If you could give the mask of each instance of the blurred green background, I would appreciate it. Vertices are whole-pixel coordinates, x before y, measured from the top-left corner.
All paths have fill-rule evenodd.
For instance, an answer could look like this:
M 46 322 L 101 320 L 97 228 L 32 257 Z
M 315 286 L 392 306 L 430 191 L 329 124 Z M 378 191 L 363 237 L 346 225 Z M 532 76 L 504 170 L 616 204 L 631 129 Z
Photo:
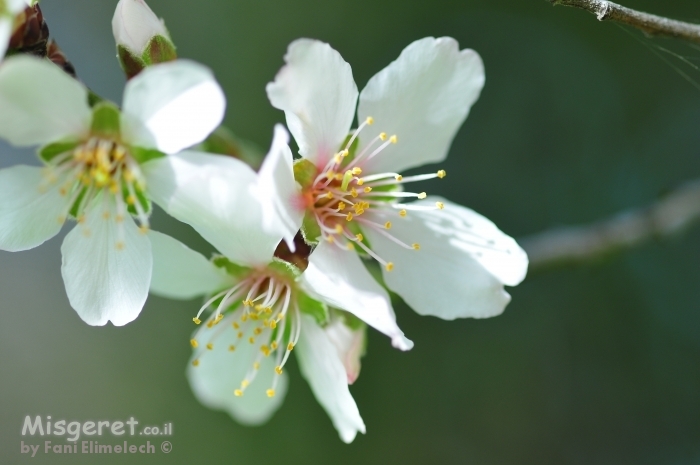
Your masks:
M 502 316 L 484 321 L 466 320 L 451 322 L 417 316 L 405 305 L 397 305 L 398 322 L 417 347 L 407 354 L 392 349 L 387 338 L 372 331 L 361 375 L 352 389 L 368 431 L 345 446 L 292 362 L 290 391 L 281 410 L 263 428 L 237 426 L 226 414 L 205 409 L 193 398 L 184 375 L 197 303 L 150 298 L 140 318 L 124 328 L 88 328 L 68 305 L 60 276 L 60 237 L 28 253 L 0 253 L 0 463 L 66 464 L 121 463 L 388 464 L 700 464 L 700 228 L 694 228 L 679 236 L 585 265 L 532 273 L 512 294 L 513 301 Z M 167 23 L 181 55 L 212 66 L 228 95 L 227 125 L 265 148 L 282 114 L 269 106 L 264 89 L 280 67 L 287 43 L 301 36 L 329 41 L 351 65 L 359 88 L 413 40 L 429 35 L 452 37 L 483 55 L 487 85 L 441 167 L 451 173 L 447 180 L 425 188 L 476 209 L 516 238 L 559 225 L 585 223 L 625 208 L 647 204 L 683 182 L 700 175 L 700 91 L 679 76 L 673 66 L 681 67 L 699 82 L 700 74 L 669 55 L 673 67 L 660 59 L 647 47 L 666 46 L 700 63 L 700 50 L 673 41 L 648 39 L 569 8 L 553 8 L 544 0 L 323 1 L 319 0 L 149 0 L 151 6 Z M 138 418 L 142 424 L 174 423 L 173 452 L 148 456 L 21 456 L 21 425 L 26 414 L 81 420 Z M 46 0 L 41 2 L 52 33 L 72 60 L 82 79 L 98 93 L 119 102 L 124 81 L 116 61 L 110 23 L 116 0 Z M 681 19 L 700 21 L 698 0 L 625 0 L 625 5 Z M 156 212 L 153 225 L 206 252 L 208 246 L 187 227 Z M 31 152 L 1 146 L 1 166 L 36 162 Z

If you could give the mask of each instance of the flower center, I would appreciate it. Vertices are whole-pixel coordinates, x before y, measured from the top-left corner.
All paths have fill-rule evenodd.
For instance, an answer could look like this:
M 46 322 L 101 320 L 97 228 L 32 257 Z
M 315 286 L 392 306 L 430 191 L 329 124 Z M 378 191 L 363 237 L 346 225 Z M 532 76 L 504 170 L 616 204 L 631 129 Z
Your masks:
M 234 390 L 234 395 L 240 397 L 255 379 L 264 357 L 275 357 L 275 373 L 279 376 L 274 376 L 272 385 L 266 391 L 268 397 L 274 397 L 279 378 L 287 361 L 299 338 L 300 330 L 300 310 L 294 295 L 294 289 L 289 280 L 267 272 L 258 273 L 254 272 L 236 285 L 213 296 L 204 304 L 193 321 L 197 324 L 201 324 L 200 316 L 209 306 L 217 304 L 217 308 L 207 320 L 206 326 L 214 330 L 202 349 L 198 340 L 193 338 L 190 342 L 196 352 L 193 364 L 196 368 L 208 351 L 219 350 L 227 350 L 235 357 L 237 344 L 222 348 L 216 344 L 217 338 L 232 327 L 240 344 L 259 345 L 259 350 L 254 350 L 252 359 L 248 360 L 250 367 L 239 388 Z
M 305 193 L 309 207 L 313 213 L 321 231 L 321 238 L 342 248 L 353 250 L 358 247 L 379 262 L 390 272 L 394 267 L 393 263 L 381 257 L 369 247 L 362 233 L 363 228 L 371 228 L 404 248 L 418 250 L 421 246 L 416 243 L 408 244 L 400 240 L 389 232 L 392 226 L 392 218 L 399 220 L 406 217 L 409 210 L 425 210 L 444 209 L 444 204 L 436 201 L 435 206 L 413 205 L 404 201 L 412 198 L 423 199 L 428 195 L 424 192 L 404 192 L 403 185 L 407 183 L 445 177 L 446 173 L 443 169 L 435 173 L 404 177 L 396 172 L 372 173 L 364 173 L 363 168 L 367 162 L 380 155 L 389 145 L 399 143 L 396 135 L 389 136 L 383 132 L 376 137 L 357 155 L 349 159 L 350 149 L 362 130 L 375 122 L 372 117 L 368 117 L 353 133 L 342 150 L 333 156 L 324 168 L 320 170 L 312 185 Z
M 97 199 L 114 199 L 114 221 L 121 225 L 127 214 L 131 214 L 139 220 L 141 232 L 146 233 L 149 227 L 147 210 L 149 206 L 145 194 L 145 179 L 139 168 L 138 164 L 132 157 L 126 147 L 115 141 L 91 137 L 87 142 L 60 154 L 47 161 L 45 178 L 39 189 L 47 189 L 51 184 L 59 183 L 59 194 L 67 198 L 66 207 L 58 221 L 64 221 L 68 216 L 72 216 L 80 223 L 84 223 L 86 215 L 91 213 Z M 116 245 L 119 250 L 124 247 L 122 233 Z M 111 218 L 111 209 L 102 213 L 106 220 Z

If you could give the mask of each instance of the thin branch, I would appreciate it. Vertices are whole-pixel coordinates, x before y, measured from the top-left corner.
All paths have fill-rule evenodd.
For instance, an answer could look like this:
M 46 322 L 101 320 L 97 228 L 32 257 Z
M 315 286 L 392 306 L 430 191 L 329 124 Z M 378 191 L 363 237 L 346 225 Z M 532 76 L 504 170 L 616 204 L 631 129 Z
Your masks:
M 591 260 L 621 249 L 634 247 L 652 239 L 671 235 L 700 219 L 700 180 L 696 180 L 685 185 L 653 204 L 645 208 L 624 211 L 609 218 L 589 225 L 574 227 L 564 227 L 547 231 L 520 239 L 519 242 L 529 255 L 531 268 L 544 268 L 561 264 Z
M 634 10 L 606 0 L 547 0 L 554 5 L 569 6 L 585 10 L 596 15 L 599 21 L 609 20 L 635 27 L 650 35 L 658 35 L 674 37 L 694 42 L 700 43 L 700 25 L 674 20 L 651 14 Z

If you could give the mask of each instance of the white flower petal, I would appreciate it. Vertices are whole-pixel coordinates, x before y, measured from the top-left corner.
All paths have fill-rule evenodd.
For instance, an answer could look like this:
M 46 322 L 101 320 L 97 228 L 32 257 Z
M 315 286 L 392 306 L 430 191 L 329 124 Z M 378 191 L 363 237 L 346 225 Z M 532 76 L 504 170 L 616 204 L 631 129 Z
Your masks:
M 324 332 L 310 316 L 302 315 L 302 328 L 300 338 L 295 350 L 301 372 L 308 382 L 317 400 L 326 411 L 343 441 L 350 444 L 358 432 L 365 433 L 366 429 L 356 404 L 349 390 L 344 366 L 333 345 Z
M 328 338 L 334 345 L 346 371 L 347 379 L 348 384 L 353 384 L 359 376 L 361 368 L 361 358 L 364 354 L 366 339 L 366 326 L 362 325 L 360 329 L 352 329 L 346 325 L 342 318 L 334 318 L 327 326 L 323 328 Z
M 310 256 L 308 269 L 302 274 L 302 286 L 313 296 L 333 306 L 350 312 L 368 324 L 391 338 L 393 346 L 401 350 L 410 350 L 413 346 L 413 342 L 407 339 L 396 323 L 396 318 L 388 294 L 369 273 L 356 253 L 342 250 L 323 240 Z
M 287 124 L 300 149 L 300 154 L 318 165 L 323 165 L 337 152 L 348 133 L 353 120 L 358 94 L 357 88 L 354 82 L 350 65 L 344 61 L 340 54 L 325 43 L 309 39 L 300 39 L 291 43 L 285 56 L 286 65 L 280 70 L 274 81 L 266 86 L 268 96 L 273 106 L 285 112 Z
M 276 125 L 272 146 L 260 169 L 254 194 L 261 200 L 264 229 L 273 232 L 279 232 L 287 243 L 291 251 L 295 250 L 294 238 L 301 226 L 304 215 L 304 208 L 300 201 L 300 190 L 294 178 L 293 163 L 293 157 L 288 144 L 289 138 L 288 134 L 282 125 Z
M 241 397 L 236 397 L 233 392 L 240 387 L 241 383 L 252 366 L 254 358 L 260 351 L 258 345 L 252 345 L 245 341 L 241 343 L 232 327 L 233 317 L 230 313 L 225 319 L 211 329 L 203 325 L 194 337 L 199 343 L 198 351 L 193 355 L 192 360 L 197 359 L 200 363 L 195 367 L 190 363 L 187 370 L 187 376 L 194 394 L 203 405 L 213 409 L 226 411 L 238 422 L 248 425 L 259 425 L 268 420 L 282 404 L 288 387 L 287 374 L 277 375 L 274 370 L 275 366 L 275 357 L 262 357 L 256 377 Z M 274 376 L 280 378 L 276 387 L 276 395 L 270 399 L 266 393 L 267 389 L 271 388 Z M 204 347 L 211 340 L 213 345 L 213 350 L 209 350 Z M 235 351 L 228 351 L 230 345 L 235 345 Z
M 152 38 L 158 35 L 168 38 L 170 37 L 163 23 L 154 13 L 144 0 L 120 0 L 116 7 L 112 22 L 113 35 L 117 44 L 125 47 L 137 55 L 141 55 L 145 50 Z
M 485 81 L 483 64 L 478 54 L 472 50 L 459 50 L 457 41 L 450 38 L 434 38 L 428 37 L 412 43 L 401 53 L 398 59 L 374 76 L 360 94 L 358 112 L 359 122 L 371 115 L 376 122 L 362 131 L 358 152 L 381 132 L 398 136 L 398 143 L 390 145 L 382 152 L 364 164 L 365 172 L 398 172 L 413 167 L 445 160 L 452 140 L 467 116 L 472 105 L 478 98 Z
M 91 111 L 88 106 L 86 88 L 50 62 L 26 55 L 17 55 L 5 60 L 0 68 L 0 136 L 16 146 L 28 146 L 45 144 L 65 138 L 77 138 L 85 136 L 90 127 Z
M 393 222 L 390 234 L 407 244 L 420 243 L 420 250 L 406 249 L 367 227 L 364 231 L 374 250 L 383 258 L 394 263 L 394 271 L 384 271 L 384 278 L 387 286 L 402 297 L 418 314 L 432 315 L 449 320 L 466 317 L 485 318 L 501 314 L 511 297 L 503 290 L 503 284 L 516 285 L 523 280 L 527 270 L 528 261 L 525 253 L 512 238 L 502 233 L 492 222 L 471 210 L 437 197 L 417 202 L 413 205 L 433 205 L 436 200 L 444 203 L 444 210 L 409 211 L 407 217 Z
M 56 183 L 45 189 L 39 187 L 45 180 L 41 168 L 21 165 L 0 170 L 0 250 L 19 251 L 34 248 L 57 234 L 64 223 L 68 200 L 59 193 L 60 184 Z
M 131 144 L 155 148 L 166 153 L 175 153 L 201 142 L 220 124 L 223 118 L 226 104 L 224 95 L 211 70 L 197 63 L 186 60 L 178 60 L 148 67 L 137 76 L 128 82 L 125 89 L 122 120 L 124 136 Z
M 282 233 L 270 233 L 263 230 L 262 207 L 258 199 L 254 196 L 252 187 L 257 181 L 257 174 L 244 163 L 231 158 L 229 162 L 237 162 L 237 169 L 226 169 L 220 166 L 207 166 L 201 168 L 182 185 L 178 187 L 169 204 L 168 212 L 177 219 L 191 225 L 201 235 L 227 257 L 234 262 L 241 265 L 255 267 L 267 265 L 271 260 L 274 252 L 282 238 Z
M 61 271 L 70 303 L 84 321 L 90 325 L 101 326 L 110 321 L 116 326 L 122 326 L 134 320 L 140 313 L 146 300 L 151 279 L 152 267 L 152 256 L 150 240 L 139 229 L 129 214 L 120 224 L 116 220 L 116 209 L 112 204 L 112 199 L 97 200 L 85 216 L 84 222 L 76 226 L 65 238 L 61 248 L 63 259 Z
M 151 242 L 153 257 L 153 270 L 150 291 L 155 294 L 173 299 L 190 299 L 197 296 L 209 294 L 223 288 L 232 281 L 223 269 L 217 267 L 203 256 L 170 236 L 151 230 L 148 235 Z
M 219 167 L 223 169 L 236 170 L 240 168 L 241 162 L 231 157 L 192 151 L 185 151 L 174 155 L 170 155 L 149 161 L 142 165 L 141 169 L 147 180 L 148 197 L 169 213 L 169 204 L 178 187 L 186 184 L 188 180 L 199 173 L 202 168 L 211 167 Z

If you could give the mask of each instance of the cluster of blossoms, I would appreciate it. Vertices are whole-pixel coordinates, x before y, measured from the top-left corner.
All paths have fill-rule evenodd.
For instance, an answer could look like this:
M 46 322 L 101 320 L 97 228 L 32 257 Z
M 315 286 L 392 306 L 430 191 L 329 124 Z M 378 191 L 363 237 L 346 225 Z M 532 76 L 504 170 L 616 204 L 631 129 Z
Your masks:
M 359 93 L 350 67 L 328 44 L 303 38 L 290 44 L 283 68 L 266 88 L 271 104 L 285 113 L 287 127 L 299 148 L 299 157 L 293 156 L 286 128 L 277 124 L 270 149 L 257 172 L 242 160 L 191 148 L 206 140 L 224 119 L 225 97 L 209 68 L 178 57 L 167 30 L 143 0 L 120 0 L 112 23 L 120 61 L 128 79 L 121 108 L 103 100 L 65 72 L 67 60 L 40 59 L 12 48 L 0 66 L 0 137 L 16 146 L 37 146 L 43 167 L 17 166 L 0 170 L 0 250 L 19 251 L 35 247 L 57 234 L 68 220 L 77 223 L 64 239 L 62 271 L 69 302 L 86 323 L 124 325 L 137 318 L 150 292 L 175 299 L 205 298 L 193 321 L 198 326 L 190 341 L 193 351 L 187 374 L 194 393 L 204 405 L 229 412 L 236 420 L 251 425 L 266 421 L 282 403 L 288 382 L 285 365 L 294 352 L 302 373 L 346 443 L 366 429 L 348 387 L 358 378 L 367 325 L 387 335 L 396 349 L 409 350 L 413 345 L 397 325 L 388 290 L 395 292 L 418 313 L 448 319 L 500 315 L 511 298 L 503 288 L 521 283 L 527 270 L 527 256 L 513 240 L 482 215 L 447 200 L 407 189 L 406 184 L 447 176 L 445 170 L 403 176 L 405 170 L 445 160 L 453 138 L 480 94 L 485 78 L 480 57 L 449 38 L 425 38 L 412 43 Z M 220 252 L 209 259 L 165 234 L 149 230 L 152 201 L 175 218 L 190 225 Z M 38 6 L 19 1 L 0 1 L 0 46 L 5 45 Z

